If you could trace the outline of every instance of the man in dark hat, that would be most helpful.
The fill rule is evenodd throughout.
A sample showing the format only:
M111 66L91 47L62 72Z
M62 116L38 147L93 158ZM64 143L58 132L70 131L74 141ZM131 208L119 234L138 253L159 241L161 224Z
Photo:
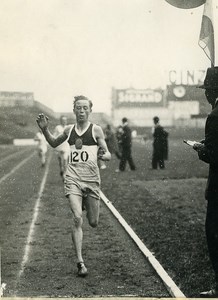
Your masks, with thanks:
M153 137L153 146L152 165L152 169L157 169L159 165L160 170L165 168L165 162L163 161L167 160L168 156L168 132L160 125L159 121L160 121L159 117L156 116L153 118L154 126L152 129Z
M136 167L133 160L132 155L132 136L131 129L128 124L128 120L125 116L122 120L123 125L122 130L123 128L123 132L121 136L121 142L122 152L119 167L119 169L115 171L117 172L121 171L125 171L127 161L129 165L129 166L132 171L136 170Z
M209 164L209 173L206 187L205 196L207 203L207 209L205 226L206 232L207 243L208 247L209 255L215 275L215 288L200 294L201 297L209 298L210 297L218 297L218 67L214 67L212 68L208 68L204 82L204 84L199 87L205 89L205 95L208 101L212 107L212 112L208 116L206 121L205 130L205 139L201 143L197 143L192 147L198 152L199 159Z

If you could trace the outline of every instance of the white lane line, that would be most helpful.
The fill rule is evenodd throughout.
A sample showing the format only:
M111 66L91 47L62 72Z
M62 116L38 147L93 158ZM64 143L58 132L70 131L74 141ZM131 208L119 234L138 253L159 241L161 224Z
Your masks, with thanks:
M6 287L6 284L4 283L2 283L1 278L1 261L2 263L1 258L1 247L0 250L0 298L3 297L3 294Z
M26 265L28 261L29 257L31 243L33 239L34 233L35 225L38 215L41 198L44 190L47 177L49 169L49 166L51 158L51 154L50 153L46 166L45 171L40 187L36 201L35 205L34 210L32 221L30 226L29 231L26 242L24 251L24 255L21 263L21 267L18 276L18 280L19 280L24 271Z
M186 296L185 296L174 282L163 268L158 261L139 238L129 225L126 222L116 209L103 193L104 192L100 192L100 196L103 201L117 219L131 237L134 241L138 247L147 258L151 264L162 280L172 297L179 298L186 298Z
M36 154L34 153L31 154L31 155L23 160L17 165L8 173L2 177L0 179L0 184L5 180L16 171L22 166Z

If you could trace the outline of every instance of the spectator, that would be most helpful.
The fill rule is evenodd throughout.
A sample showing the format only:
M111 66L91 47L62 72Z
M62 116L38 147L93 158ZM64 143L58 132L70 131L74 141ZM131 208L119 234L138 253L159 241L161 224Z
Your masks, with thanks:
M117 138L111 127L112 126L108 124L105 129L104 134L105 132L105 140L107 144L109 152L112 154L114 153L119 160L121 157L121 155L119 151L118 143Z
M124 117L122 120L123 126L122 125L123 132L121 136L121 145L122 151L121 158L118 171L117 169L116 171L118 172L121 171L125 171L127 161L129 163L130 169L134 171L136 169L132 156L132 139L131 128L129 127L127 118Z
M121 156L122 152L122 141L123 129L122 125L119 125L118 127L115 136L116 134L116 137L118 145L118 150Z
M206 187L205 196L207 202L206 223L205 221L206 236L209 254L215 276L215 287L208 291L200 293L200 296L205 298L218 297L218 66L213 68L208 68L207 71L203 86L201 88L205 89L205 95L209 103L212 107L212 112L208 116L206 121L205 130L205 139L199 143L195 143L193 147L197 152L200 160L204 161L205 163L209 164L209 173Z
M159 121L159 117L155 116L153 119L154 124L153 131L153 146L152 165L152 169L157 169L159 165L160 170L165 168L165 163L164 161L168 159L168 134L160 124Z

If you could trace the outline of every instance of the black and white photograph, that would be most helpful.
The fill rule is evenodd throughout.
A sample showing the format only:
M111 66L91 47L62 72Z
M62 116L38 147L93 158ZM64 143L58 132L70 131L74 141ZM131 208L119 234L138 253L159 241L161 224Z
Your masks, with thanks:
M0 298L130 298L218 298L218 0L0 0L0 230Z

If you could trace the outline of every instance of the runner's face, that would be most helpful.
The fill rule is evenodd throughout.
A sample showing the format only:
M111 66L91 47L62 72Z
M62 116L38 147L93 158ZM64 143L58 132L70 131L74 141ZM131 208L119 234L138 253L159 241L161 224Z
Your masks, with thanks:
M61 123L63 126L67 125L67 118L66 117L62 117L61 119Z
M91 110L90 105L88 100L78 100L75 104L74 108L74 112L76 116L77 121L79 122L83 122L87 121L91 112Z

